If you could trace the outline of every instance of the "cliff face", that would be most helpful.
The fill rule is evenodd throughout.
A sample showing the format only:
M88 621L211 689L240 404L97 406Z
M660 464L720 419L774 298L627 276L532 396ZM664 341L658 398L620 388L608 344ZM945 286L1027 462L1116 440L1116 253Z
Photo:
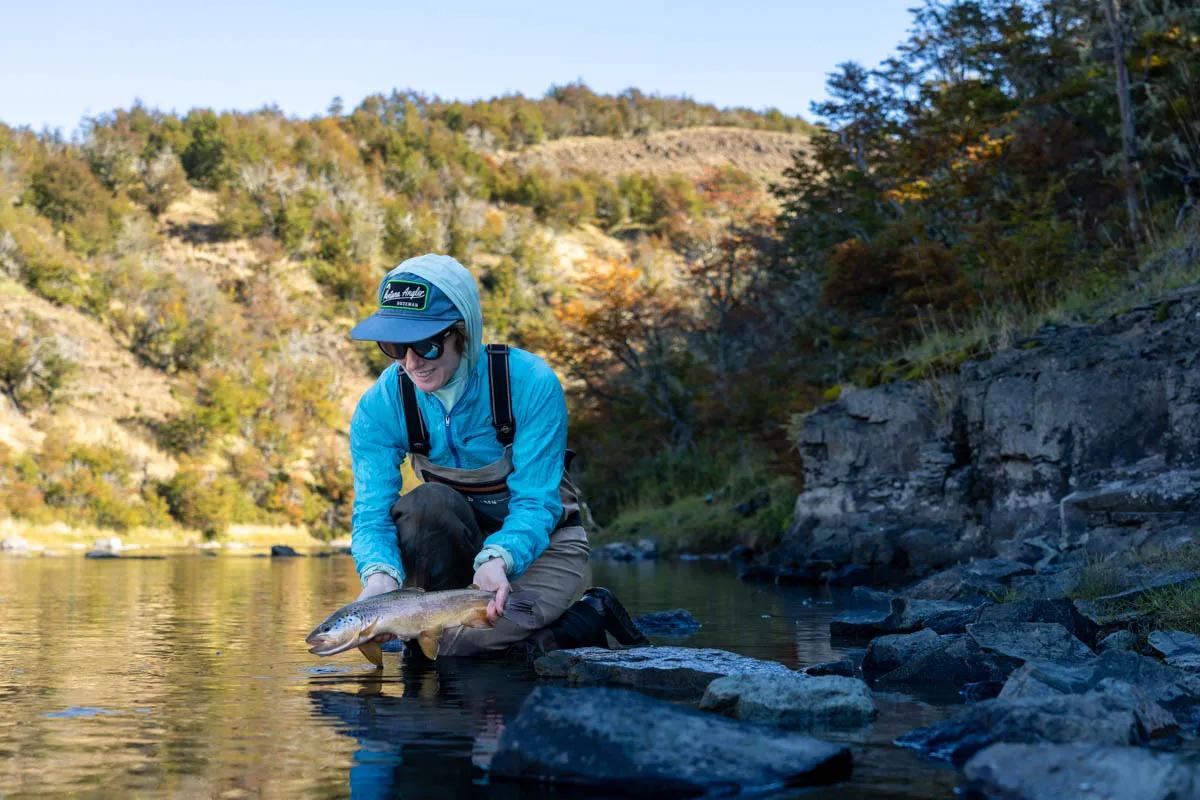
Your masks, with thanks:
M928 383L901 383L844 392L839 400L806 416L797 444L805 460L805 490L796 501L796 518L782 553L787 560L885 565L919 575L972 556L999 556L1048 565L1068 554L1097 555L1120 549L1162 546L1191 536L1200 526L1200 287L1193 287L1093 326L1049 327L986 360L967 362L956 374Z

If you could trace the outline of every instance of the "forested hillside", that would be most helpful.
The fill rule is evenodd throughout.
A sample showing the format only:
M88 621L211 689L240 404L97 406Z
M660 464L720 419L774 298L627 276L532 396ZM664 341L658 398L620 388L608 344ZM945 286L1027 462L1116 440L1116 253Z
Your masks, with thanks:
M584 483L598 520L618 536L655 535L672 547L717 548L738 540L769 543L788 522L800 472L786 430L791 417L837 395L841 385L933 376L971 356L985 356L1041 321L1102 315L1170 285L1199 279L1196 198L1200 175L1200 9L1179 0L930 0L915 11L909 36L881 66L842 64L833 71L815 130L799 119L642 95L600 96L579 85L553 88L542 100L514 96L467 104L393 93L307 121L274 112L168 114L136 107L97 118L79 143L0 127L0 260L7 274L0 384L16 414L4 430L0 504L23 518L85 520L112 527L170 523L218 534L233 521L293 522L327 533L345 529L350 489L341 432L357 392L382 364L373 350L348 344L344 332L368 307L382 270L415 252L448 251L473 269L483 286L488 333L546 354L570 388L574 447L583 453ZM172 389L136 403L114 400L119 436L63 434L103 351L82 349L105 335L131 359L112 396L125 397L139 370L154 370ZM790 135L796 154L767 197L762 166ZM695 148L716 129L730 152L719 166ZM99 328L64 330L49 308L67 310Z
M379 277L401 259L427 251L449 252L471 267L482 285L490 339L536 343L557 330L583 282L621 270L678 281L689 252L722 231L730 192L767 204L762 169L753 175L731 168L673 170L671 152L646 159L641 172L522 165L517 157L554 138L638 141L655 132L738 128L749 137L733 155L755 162L756 138L771 135L800 146L807 126L799 120L628 92L614 98L574 85L553 89L540 101L515 96L464 105L398 93L305 121L271 111L220 114L198 109L180 117L136 106L91 119L77 142L0 126L0 326L0 509L22 520L110 528L179 527L218 537L233 523L301 525L322 537L347 532L350 482L344 433L356 398L385 362L375 349L348 341L348 327L371 310Z

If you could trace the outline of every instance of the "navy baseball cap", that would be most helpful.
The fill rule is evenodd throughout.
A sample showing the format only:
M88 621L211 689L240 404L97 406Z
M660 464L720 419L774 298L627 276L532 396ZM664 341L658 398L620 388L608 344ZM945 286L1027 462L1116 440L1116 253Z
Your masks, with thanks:
M357 340L409 343L429 338L463 319L462 314L446 294L429 280L407 272L386 275L381 283L378 292L379 310L355 326L350 334L352 339Z

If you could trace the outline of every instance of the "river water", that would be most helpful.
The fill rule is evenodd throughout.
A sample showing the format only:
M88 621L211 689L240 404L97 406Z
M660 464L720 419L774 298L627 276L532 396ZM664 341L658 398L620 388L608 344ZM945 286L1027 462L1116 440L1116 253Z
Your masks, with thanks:
M512 662L444 659L431 666L403 665L400 655L389 655L382 676L355 651L323 660L308 653L302 637L324 616L357 594L358 584L350 557L278 559L186 554L157 559L0 558L0 799L68 795L91 797L528 797L533 789L488 780L486 768L503 728L538 681L528 666ZM618 563L593 563L592 583L612 588L634 614L687 607L703 624L695 636L654 639L655 643L722 648L795 666L834 659L842 651L828 641L828 620L839 608L838 599L799 588L741 584L726 564L708 562ZM945 717L952 707L897 695L877 695L881 718L864 731L840 736L855 749L855 773L849 784L776 796L895 798L951 797L955 773L890 746L891 739L913 727ZM537 795L570 796L569 792L540 789Z

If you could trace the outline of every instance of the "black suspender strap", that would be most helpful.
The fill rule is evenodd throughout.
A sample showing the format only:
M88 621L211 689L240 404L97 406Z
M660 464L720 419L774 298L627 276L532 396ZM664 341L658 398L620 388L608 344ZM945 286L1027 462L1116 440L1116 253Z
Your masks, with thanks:
M409 441L409 451L425 456L429 456L430 448L430 442L429 435L417 402L415 387L411 379L402 369L398 369L399 380L406 427Z
M509 346L501 344L490 344L486 346L493 426L496 430L497 437L502 446L506 447L512 444L517 429L512 407L511 388L509 372Z

